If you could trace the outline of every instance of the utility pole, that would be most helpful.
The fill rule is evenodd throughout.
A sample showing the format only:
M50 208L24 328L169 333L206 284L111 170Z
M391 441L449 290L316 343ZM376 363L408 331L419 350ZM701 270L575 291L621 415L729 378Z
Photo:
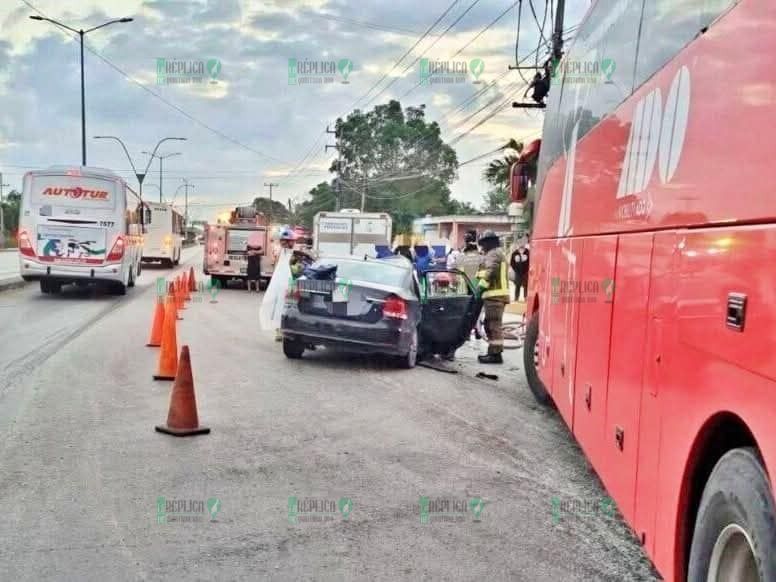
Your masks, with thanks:
M185 197L184 210L184 231L187 231L188 225L188 191L189 187L194 188L196 187L190 184L187 179L183 178L184 186Z
M264 186L269 188L269 198L270 204L269 202L268 220L268 224L271 225L272 209L272 202L273 198L272 195L274 187L278 187L280 185L277 183L273 183L264 183Z
M361 196L361 212L364 212L365 208L366 197L367 187L368 182L366 169L365 167L363 181L363 186Z
M326 133L335 135L336 145L325 145L325 152L327 152L329 148L336 149L338 153L337 162L337 176L335 184L336 197L335 210L339 212L341 205L341 164L340 147L338 141L339 135L336 129L331 132L327 124Z
M3 196L3 187L8 187L11 185L3 183L2 173L0 173L0 248L5 248L5 230L4 219Z
M565 0L558 0L557 5L556 18L553 36L553 43L552 51L554 63L557 63L563 56L563 34L565 5Z

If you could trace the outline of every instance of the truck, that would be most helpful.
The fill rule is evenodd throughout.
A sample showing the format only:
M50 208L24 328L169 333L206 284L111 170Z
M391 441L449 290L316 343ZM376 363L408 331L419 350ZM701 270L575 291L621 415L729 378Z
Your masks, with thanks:
M268 255L269 233L267 217L251 206L245 207L237 207L231 212L227 223L206 224L203 237L204 245L203 271L205 275L211 277L211 284L225 287L229 280L239 279L247 283L247 247L249 242L262 248L260 286L265 287L272 273L271 264L264 258Z
M340 255L367 255L373 257L377 257L379 248L390 249L392 234L392 219L388 213L363 213L355 209L346 209L338 212L320 212L315 215L313 229L313 248L318 254Z

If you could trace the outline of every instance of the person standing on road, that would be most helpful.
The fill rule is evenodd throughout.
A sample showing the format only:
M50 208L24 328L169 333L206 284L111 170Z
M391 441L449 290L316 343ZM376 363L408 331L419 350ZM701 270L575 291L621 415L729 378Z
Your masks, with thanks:
M510 260L510 265L514 274L515 291L514 298L515 302L519 301L521 288L525 299L527 296L527 288L529 261L529 247L528 243L522 243L512 254Z
M261 256L263 248L257 239L259 238L252 235L248 240L246 245L247 257L247 272L246 272L248 291L252 291L254 287L257 293L259 290L259 284L261 272Z
M275 341L281 341L280 327L282 313L292 276L290 260L293 253L294 235L290 228L282 227L279 234L280 251L277 258L271 280L265 292L260 311L260 326L264 331L275 330Z
M478 286L481 292L485 314L485 329L488 341L488 355L478 355L478 362L486 364L503 364L503 334L502 323L505 306L509 301L509 294L506 255L501 247L498 236L492 230L487 230L480 236L479 243L484 253L477 276Z

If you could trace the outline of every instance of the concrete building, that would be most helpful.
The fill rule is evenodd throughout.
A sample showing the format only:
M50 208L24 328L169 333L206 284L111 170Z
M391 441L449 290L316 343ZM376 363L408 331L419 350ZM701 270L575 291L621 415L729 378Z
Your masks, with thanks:
M448 240L452 246L459 248L464 245L464 235L467 230L476 230L478 234L485 230L494 230L499 236L506 235L511 238L513 229L513 220L505 214L486 214L484 215L453 215L433 217L429 215L413 221L413 235L425 238L432 242L441 239Z

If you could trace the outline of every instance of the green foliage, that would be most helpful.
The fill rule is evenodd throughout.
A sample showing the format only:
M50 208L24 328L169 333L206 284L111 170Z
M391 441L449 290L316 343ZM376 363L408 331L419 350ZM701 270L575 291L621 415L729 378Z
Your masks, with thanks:
M509 202L509 198L508 191L501 187L497 187L488 191L484 197L483 211L487 213L506 213Z
M4 218L4 232L6 245L11 245L15 238L15 234L18 229L19 216L21 203L21 193L11 190L8 194L3 196L2 206Z
M321 183L310 191L310 199L298 205L296 214L299 222L310 227L314 215L321 210L336 210L339 189L339 208L363 208L367 212L387 212L391 214L395 233L410 231L412 220L427 214L451 214L471 207L451 199L449 187L457 175L458 160L455 151L442 141L439 125L435 122L426 122L423 107L402 107L398 101L393 100L366 113L356 109L344 119L338 119L335 126L339 156L332 164L329 171L341 177L341 182Z
M266 197L256 197L252 204L258 211L263 213L267 216L270 217L273 223L281 222L286 223L290 223L292 218L290 211L284 204L276 200L271 200Z

